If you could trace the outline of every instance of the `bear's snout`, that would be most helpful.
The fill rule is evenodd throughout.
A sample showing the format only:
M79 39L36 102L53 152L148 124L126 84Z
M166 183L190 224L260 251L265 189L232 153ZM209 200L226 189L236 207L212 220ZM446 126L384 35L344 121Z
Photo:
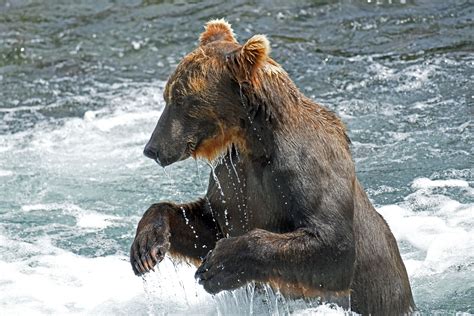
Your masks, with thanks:
M156 145L151 143L153 143L152 139L145 147L143 152L145 156L153 160L158 163L161 167L165 167L175 162L185 159L189 156L185 150L181 150L180 147L174 146L168 142L161 144ZM161 148L167 148L165 149Z
M156 161L159 165L161 165L160 161L158 157L158 153L156 149L149 147L151 146L147 146L149 145L145 146L143 153L145 156Z

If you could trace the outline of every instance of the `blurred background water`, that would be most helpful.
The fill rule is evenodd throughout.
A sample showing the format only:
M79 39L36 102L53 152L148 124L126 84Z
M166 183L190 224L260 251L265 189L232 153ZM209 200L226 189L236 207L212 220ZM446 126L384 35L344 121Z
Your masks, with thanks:
M233 26L240 42L257 33L267 34L271 42L273 58L280 62L304 93L336 112L348 126L358 175L380 213L387 219L398 241L411 281L416 303L423 314L474 313L474 171L472 122L474 98L474 5L472 1L415 0L216 1L123 1L119 0L63 1L0 0L0 314L132 314L195 313L203 314L250 313L254 304L244 290L212 297L193 281L193 269L165 260L159 271L143 280L134 276L128 262L128 250L141 214L151 203L162 200L189 201L205 194L208 167L190 160L171 166L165 172L141 153L163 108L162 91L167 78L181 58L195 47L204 23L211 18L225 17ZM336 314L342 311L310 306L296 307L283 301L284 312ZM267 313L278 313L267 305Z

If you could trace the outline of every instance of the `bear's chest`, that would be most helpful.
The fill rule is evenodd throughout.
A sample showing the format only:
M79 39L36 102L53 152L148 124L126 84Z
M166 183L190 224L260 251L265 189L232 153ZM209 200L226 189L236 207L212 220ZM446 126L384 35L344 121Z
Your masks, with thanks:
M222 231L226 237L238 236L257 228L275 232L284 232L293 230L295 225L292 208L298 207L289 195L288 182L274 174L270 168L249 166L242 163L226 160L217 167L211 175L207 196L209 201L209 208Z

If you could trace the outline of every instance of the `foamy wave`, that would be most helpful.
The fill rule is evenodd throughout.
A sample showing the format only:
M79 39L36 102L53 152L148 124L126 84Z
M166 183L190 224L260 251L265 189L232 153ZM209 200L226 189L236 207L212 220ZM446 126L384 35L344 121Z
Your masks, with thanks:
M84 120L91 122L92 126L103 132L108 132L115 128L120 127L126 126L135 125L137 121L145 121L152 120L156 121L160 115L161 111L154 111L150 110L150 111L134 113L121 112L117 112L110 116L104 117L99 119L88 112L84 115Z
M416 189L423 189L439 187L469 187L469 183L467 181L455 179L441 180L431 180L427 178L416 178L412 184L412 187Z
M432 180L424 178L414 180L412 187L418 190L406 197L404 202L399 205L389 205L378 208L379 213L386 219L397 240L401 242L407 242L417 250L405 255L410 276L419 277L443 273L456 267L463 266L467 263L474 263L474 220L472 214L474 214L474 204L463 204L444 195L434 193L430 190L440 187L460 187L472 190L467 182L462 180Z
M94 179L98 176L116 175L116 172L107 172L107 170L120 170L124 165L131 169L136 169L147 162L143 157L142 151L159 117L163 106L162 93L163 81L143 85L133 84L107 87L109 92L100 94L98 97L105 99L107 106L103 109L86 112L82 118L65 118L60 125L54 125L47 123L39 123L34 127L28 130L13 134L0 136L0 148L5 148L0 164L0 169L9 165L16 165L21 160L22 168L17 172L21 174L36 170L72 179L79 176ZM1 176L7 176L12 174L5 172ZM89 221L85 220L86 226Z
M156 272L149 273L143 278L134 276L127 257L119 255L91 258L80 256L53 246L48 238L43 238L31 243L16 241L0 235L0 285L2 313L9 315L17 314L40 315L52 314L95 315L112 315L198 314L203 315L224 314L276 314L291 310L298 315L345 315L345 311L337 306L324 305L315 307L301 300L293 301L286 301L282 304L281 297L267 288L264 296L256 293L253 285L229 292L223 292L215 296L208 294L194 279L195 268L186 264L175 264L167 257L155 268Z
M313 308L309 308L304 310L297 311L291 314L297 316L295 315L302 316L309 316L317 314L318 315L330 316L341 315L358 315L355 313L350 313L341 308L337 306L327 304L323 304L323 305Z
M6 177L10 176L14 174L12 171L6 170L1 170L0 168L0 177Z
M22 205L21 210L26 212L37 211L59 211L68 214L72 215L76 218L77 222L77 226L85 228L91 228L102 229L107 227L111 225L116 221L120 220L120 218L116 216L107 215L98 213L94 211L86 210L74 204L68 203L51 203L47 204L40 204Z
M101 310L101 305L108 303L110 307L117 306L127 306L129 312L142 310L141 314L145 314L146 306L142 293L143 289L141 280L132 274L126 258L119 256L113 256L94 258L86 258L54 247L50 244L48 239L41 239L36 243L28 245L27 256L20 255L16 256L17 247L22 247L23 243L2 237L0 261L0 284L2 313L6 315L23 314L33 315L56 314L92 314L96 310ZM102 310L106 314L127 314L127 310Z

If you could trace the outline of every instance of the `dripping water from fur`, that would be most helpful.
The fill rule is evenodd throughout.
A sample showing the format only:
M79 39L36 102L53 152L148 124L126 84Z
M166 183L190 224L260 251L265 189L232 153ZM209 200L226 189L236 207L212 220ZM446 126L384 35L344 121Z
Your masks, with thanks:
M261 144L265 152L265 147L261 136L257 129L256 125L254 124L254 120L248 110L249 105L247 104L246 99L246 98L243 91L243 87L241 85L240 90L240 97L241 103L244 109L247 110L247 117L252 128L253 132ZM278 184L278 188L285 206L288 206L288 200L281 188L280 184L279 186ZM270 164L271 164L270 160L268 160L268 165L271 169L272 174L274 174L274 170ZM279 181L276 175L274 179L276 183L277 182ZM266 119L267 123L269 120L269 115Z
M197 243L196 243L199 238L199 236L196 231L193 225L190 224L189 219L187 216L186 211L184 207L180 207L181 211L182 211L183 217L185 221L185 224L190 228L194 235L196 242L194 244L194 248L197 249Z
M237 207L239 211L239 215L244 217L240 217L240 221L242 225L242 229L244 230L248 229L249 225L249 221L246 207L244 197L245 199L244 193L242 187L243 179L241 183L241 181L238 174L237 169L233 161L233 151L237 152L237 148L232 144L228 149L227 154L229 158L229 164L225 158L224 160L224 164L228 172L229 177L231 180L232 188L234 192L237 203Z
M177 201L182 205L183 201L182 193L178 188L176 181L170 174L167 170L166 167L162 167L163 171L171 183L171 185L176 193ZM191 230L194 236L196 241L194 244L194 248L197 248L197 241L199 238L199 236L196 231L194 227L190 223L188 216L187 218L186 210L182 207L180 207L185 223Z
M145 293L145 297L146 297L148 302L151 302L152 300L153 295L152 294L150 291L150 287L147 282L145 277L142 277L143 287ZM153 311L154 307L153 308L152 304L146 304L147 311L147 315L153 315Z
M208 164L211 169L211 172L214 180L217 186L219 191L222 198L222 201L225 205L224 192L220 182L216 174L215 169L220 163L220 161L219 163L220 158L218 158L213 161L209 162Z
M220 182L215 171L218 165L222 164L224 157L222 153L221 156L218 157L212 161L208 162L208 166L209 165L211 169L211 173L219 191L221 196L221 202L226 205L226 202L224 192ZM225 206L224 209L224 214L225 226L229 228L230 225L228 217L228 210ZM226 233L226 237L230 237L228 233Z
M229 158L230 164L233 170L236 177L238 183L240 183L240 179L234 163L233 160L233 148L235 151L237 155L238 150L236 146L231 145L228 150L229 156Z
M190 300L189 302L188 296L183 280L180 278L178 278L178 282L183 291L185 303L189 309L191 307ZM180 270L179 272L180 267L178 266L174 260L172 260L172 262L176 275L179 275Z

